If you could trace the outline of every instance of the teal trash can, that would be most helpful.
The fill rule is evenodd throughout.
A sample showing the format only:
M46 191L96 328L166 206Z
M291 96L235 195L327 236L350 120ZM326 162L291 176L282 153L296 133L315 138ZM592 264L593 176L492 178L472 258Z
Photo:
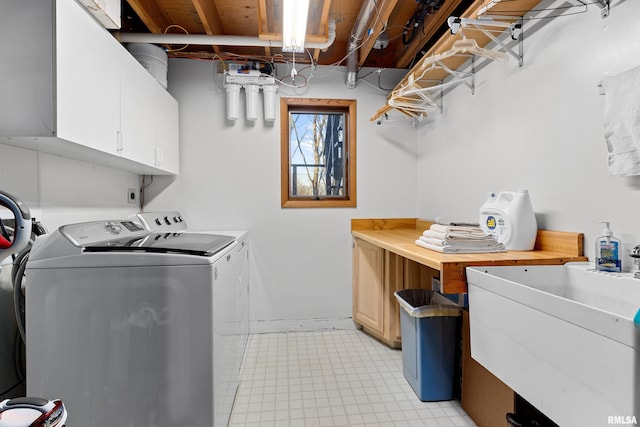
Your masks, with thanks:
M393 293L401 306L400 314L402 343L403 374L421 401L439 401L450 400L454 398L454 389L456 361L456 344L458 325L458 319L462 313L462 308L442 295L432 291L423 289L407 289Z

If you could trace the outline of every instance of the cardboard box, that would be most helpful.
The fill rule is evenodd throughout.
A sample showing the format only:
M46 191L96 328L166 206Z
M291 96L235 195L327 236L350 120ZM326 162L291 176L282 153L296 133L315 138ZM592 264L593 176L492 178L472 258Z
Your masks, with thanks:
M506 385L471 357L470 344L470 334L469 315L468 311L464 311L462 329L462 381L461 406L479 427L508 427L506 420L506 413L515 413L515 393Z

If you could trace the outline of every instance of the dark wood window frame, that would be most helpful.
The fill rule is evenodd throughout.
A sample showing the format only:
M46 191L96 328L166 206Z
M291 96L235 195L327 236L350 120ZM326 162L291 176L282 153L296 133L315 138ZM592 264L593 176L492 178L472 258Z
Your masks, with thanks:
M356 100L309 98L282 98L280 99L281 131L281 207L286 208L317 208L340 207L356 207ZM303 112L334 113L345 114L345 125L344 134L345 140L344 152L345 167L344 188L345 194L341 197L290 197L290 185L291 181L290 170L290 131L289 114L297 111Z

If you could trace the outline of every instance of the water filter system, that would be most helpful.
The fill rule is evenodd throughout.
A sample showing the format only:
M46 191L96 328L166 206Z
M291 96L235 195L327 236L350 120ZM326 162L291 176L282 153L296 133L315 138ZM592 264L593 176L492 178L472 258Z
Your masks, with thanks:
M499 243L503 243L507 250L520 251L525 251L534 249L537 233L537 222L528 190L504 191L497 194L489 193L486 202L480 207L480 227L485 233L493 235Z
M239 120L240 114L240 93L243 88L245 92L246 121L256 121L258 118L259 100L259 91L263 90L264 121L275 121L277 84L275 78L258 70L233 69L225 72L224 81L227 97L227 119L231 121Z

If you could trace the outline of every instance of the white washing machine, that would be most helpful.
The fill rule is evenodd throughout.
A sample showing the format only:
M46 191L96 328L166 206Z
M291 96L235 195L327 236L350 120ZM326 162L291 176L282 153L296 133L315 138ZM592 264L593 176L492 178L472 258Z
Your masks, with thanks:
M233 322L218 321L228 316L235 318L235 294L239 279L239 263L233 261L238 242L235 236L193 233L176 231L156 232L148 230L137 220L91 222L67 225L36 240L25 271L27 359L27 393L34 395L53 395L64 401L69 412L68 427L105 426L199 426L206 427L227 425L233 397L225 396L236 392L230 378L236 376L222 367L226 336L234 335L240 327L228 331ZM172 225L183 222L178 216Z

